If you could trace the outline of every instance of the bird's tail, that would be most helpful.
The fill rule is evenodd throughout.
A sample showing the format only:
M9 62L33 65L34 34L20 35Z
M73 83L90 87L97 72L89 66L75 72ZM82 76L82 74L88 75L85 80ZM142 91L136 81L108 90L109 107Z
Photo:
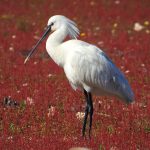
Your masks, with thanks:
M123 98L127 104L129 104L133 102L134 102L134 95L132 91L130 91L130 95L125 95Z
M134 102L134 94L127 80L125 78L124 83L122 83L120 90L121 90L120 93L121 93L120 98L121 98L128 104Z

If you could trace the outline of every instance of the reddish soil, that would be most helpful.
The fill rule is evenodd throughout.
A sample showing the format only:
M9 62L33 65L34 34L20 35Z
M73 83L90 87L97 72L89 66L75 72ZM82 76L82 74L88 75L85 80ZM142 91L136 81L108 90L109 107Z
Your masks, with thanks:
M20 0L1 0L0 3L0 103L0 149L7 150L11 149L18 150L22 149L51 150L67 150L72 147L78 146L87 147L96 150L121 150L126 149L135 150L148 150L150 146L150 68L150 0L133 0L129 1L121 0L73 0ZM135 94L135 104L127 106L116 98L112 97L94 97L94 110L92 140L86 139L81 137L82 119L81 120L76 117L76 113L84 111L85 103L84 97L82 93L73 91L70 86L63 72L48 56L45 50L45 42L42 43L37 52L25 66L23 62L29 51L42 34L45 27L50 16L58 14L64 15L75 21L78 25L81 32L80 39L96 45L108 54L108 55L125 74L128 79ZM20 104L19 107L14 107L4 106L3 102L3 98L9 96ZM143 28L137 32L133 27L136 22Z

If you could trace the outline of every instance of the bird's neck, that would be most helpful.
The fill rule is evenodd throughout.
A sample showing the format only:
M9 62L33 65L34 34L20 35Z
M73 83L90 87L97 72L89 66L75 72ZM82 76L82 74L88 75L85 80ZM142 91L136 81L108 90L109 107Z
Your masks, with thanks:
M51 46L54 46L55 47L59 45L63 42L67 35L66 28L64 27L62 27L52 33L48 38L46 45L47 44Z
M63 58L63 54L64 52L60 49L58 48L65 39L67 35L66 28L63 28L63 27L53 32L48 38L46 43L46 47L47 51L50 56L55 62L57 64L61 66L63 66L64 62Z

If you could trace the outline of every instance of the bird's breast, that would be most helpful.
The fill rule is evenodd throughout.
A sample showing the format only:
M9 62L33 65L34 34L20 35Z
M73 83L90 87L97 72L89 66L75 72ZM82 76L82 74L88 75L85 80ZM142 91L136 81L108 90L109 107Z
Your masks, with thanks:
M52 59L58 66L63 67L64 65L64 56L62 52L60 52L62 51L56 48L51 47L47 46L49 47L46 47L47 52Z

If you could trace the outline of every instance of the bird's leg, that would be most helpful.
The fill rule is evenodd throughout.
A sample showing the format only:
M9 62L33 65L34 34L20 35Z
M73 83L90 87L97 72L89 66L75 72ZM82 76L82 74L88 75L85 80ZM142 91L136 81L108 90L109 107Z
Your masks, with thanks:
M85 113L83 125L82 132L82 136L86 135L85 134L85 131L86 127L87 119L89 111L88 102L88 94L84 89L84 93L87 104L85 109Z
M89 137L90 139L90 135L92 126L92 121L93 111L93 107L92 96L90 92L86 92L84 89L84 93L86 100L87 104L85 109L85 113L83 125L82 134L84 137L85 133L86 126L88 114L90 114L89 129Z
M88 93L88 104L90 116L89 129L89 138L90 138L92 126L92 122L93 112L93 104L92 97L91 93Z

